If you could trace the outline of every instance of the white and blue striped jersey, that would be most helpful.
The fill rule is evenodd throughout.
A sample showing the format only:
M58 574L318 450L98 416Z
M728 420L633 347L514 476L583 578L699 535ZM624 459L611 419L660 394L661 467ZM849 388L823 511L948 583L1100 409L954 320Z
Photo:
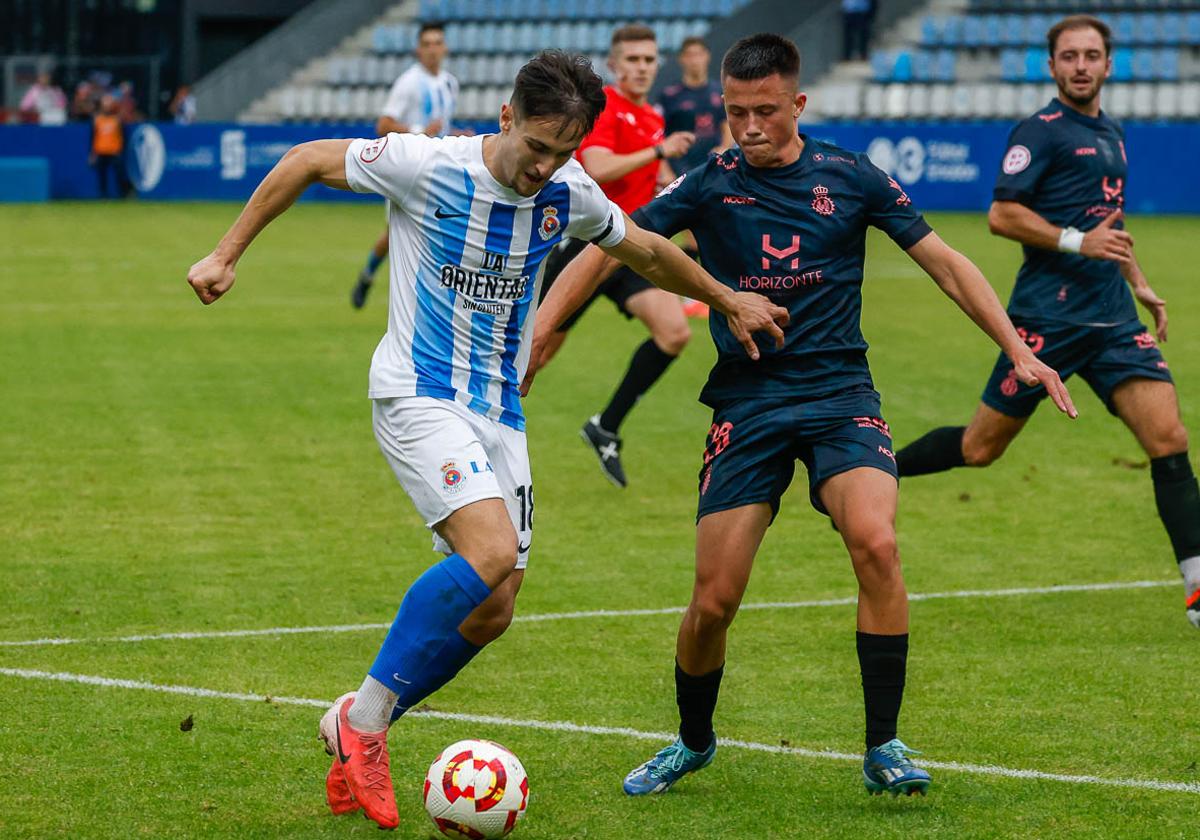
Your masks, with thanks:
M346 178L353 191L379 193L388 199L390 274L388 329L375 351L370 371L370 398L427 396L458 401L473 411L520 431L526 426L518 390L529 360L533 318L546 255L566 236L616 246L625 236L624 215L574 159L567 162L535 196L524 197L497 182L483 163L483 136L438 138L394 133L382 138L352 140L346 155Z
M423 133L428 124L435 119L442 121L438 136L444 136L448 133L455 111L459 88L458 80L443 68L434 76L418 61L398 77L393 84L381 114L391 118L404 125L412 133Z

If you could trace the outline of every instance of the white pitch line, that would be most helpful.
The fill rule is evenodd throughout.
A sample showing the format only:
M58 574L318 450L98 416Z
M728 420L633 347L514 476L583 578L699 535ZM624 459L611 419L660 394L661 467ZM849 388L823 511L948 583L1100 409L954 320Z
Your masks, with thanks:
M60 672L10 668L0 668L0 675L32 680L50 681L137 690L214 699L272 703L325 709L332 703L328 700L222 691L196 687L160 684L142 681ZM959 762L921 761L925 768L997 777L1199 794L1200 783L1056 773L991 765L979 765ZM490 726L499 726L577 734L624 737L639 740L660 742L669 741L676 737L674 733L645 731L631 728L580 724L571 722L512 719L495 716L414 710L407 717L455 721ZM862 762L862 755L827 750L817 750L747 741L721 739L722 747L766 753L843 762Z
M92 643L134 643L150 641L231 638L322 633L328 634L388 629L391 623L365 623L321 626L282 627L215 631L189 631L88 638L45 638L25 640L0 640L0 647L23 647L69 645ZM979 590L961 590L926 593L909 593L909 602L952 599L1008 597L1031 595L1157 588L1179 585L1176 580L1135 581ZM615 610L607 609L519 615L514 618L515 623L683 614L685 607ZM857 597L783 602L764 602L741 604L740 611L811 608L856 605Z

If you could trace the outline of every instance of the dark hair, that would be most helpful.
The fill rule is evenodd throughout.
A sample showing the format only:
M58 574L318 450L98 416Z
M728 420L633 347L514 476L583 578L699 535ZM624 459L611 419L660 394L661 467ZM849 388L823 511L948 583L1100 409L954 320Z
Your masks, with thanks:
M699 46L703 48L707 51L709 49L703 37L699 36L689 36L682 41L679 48L679 52L682 52L692 46Z
M747 81L762 79L777 73L784 78L799 81L800 69L800 57L798 49L792 41L773 33L760 33L743 38L735 43L724 55L721 66L721 76Z
M627 24L616 29L611 36L610 49L623 42L646 41L656 41L656 32L650 27L643 24Z
M586 57L557 50L545 50L523 66L516 76L511 103L519 118L552 117L560 119L563 128L576 127L581 135L589 133L606 102L602 81Z
M445 29L445 24L441 21L428 21L421 23L417 35L417 42L419 43L421 37L428 31L436 31L444 33Z
M1047 44L1050 57L1054 57L1058 39L1061 34L1066 31L1087 28L1092 28L1100 34L1104 45L1106 55L1110 55L1112 51L1112 33L1110 27L1101 20L1093 16L1084 14L1069 16L1059 21L1050 28L1047 34Z

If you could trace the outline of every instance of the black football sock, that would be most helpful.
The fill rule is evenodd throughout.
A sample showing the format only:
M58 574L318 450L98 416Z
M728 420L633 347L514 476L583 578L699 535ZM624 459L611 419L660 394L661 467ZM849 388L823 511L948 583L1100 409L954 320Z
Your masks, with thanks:
M680 715L680 737L687 748L695 752L704 752L712 743L714 737L713 720L724 665L709 673L699 676L692 676L683 671L676 661L675 668L676 696Z
M620 425L639 399L664 373L676 357L668 354L659 349L652 339L647 339L633 354L628 370L599 419L599 425L605 430L615 434L618 430Z
M870 750L895 738L905 682L909 634L881 635L857 631L857 649L863 685L866 723L866 748Z
M897 469L901 477L921 475L938 472L965 465L962 446L965 427L941 427L931 431L922 437L899 450L896 454Z
M1181 564L1200 556L1200 486L1194 473L1187 452L1151 459L1151 474L1153 479L1157 509L1170 539L1177 561ZM1200 582L1189 580L1189 593Z

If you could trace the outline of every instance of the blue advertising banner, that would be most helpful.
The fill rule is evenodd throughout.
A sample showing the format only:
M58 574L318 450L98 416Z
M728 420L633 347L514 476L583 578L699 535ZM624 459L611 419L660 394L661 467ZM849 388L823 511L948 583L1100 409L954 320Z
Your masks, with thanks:
M243 200L291 146L310 139L373 136L371 125L260 125L142 123L131 128L127 136L126 167L131 184L142 198L157 200ZM854 150L864 150L900 183L923 210L986 210L1011 125L1007 123L875 123L804 125L803 132ZM1200 123L1131 123L1126 125L1126 146L1129 156L1128 212L1135 213L1200 213L1200 192L1193 177L1194 150L1200 147ZM0 126L0 157L46 158L50 165L52 198L90 198L98 195L97 177L88 164L89 126L76 124L58 127ZM373 200L367 197L315 185L303 196L305 200Z

